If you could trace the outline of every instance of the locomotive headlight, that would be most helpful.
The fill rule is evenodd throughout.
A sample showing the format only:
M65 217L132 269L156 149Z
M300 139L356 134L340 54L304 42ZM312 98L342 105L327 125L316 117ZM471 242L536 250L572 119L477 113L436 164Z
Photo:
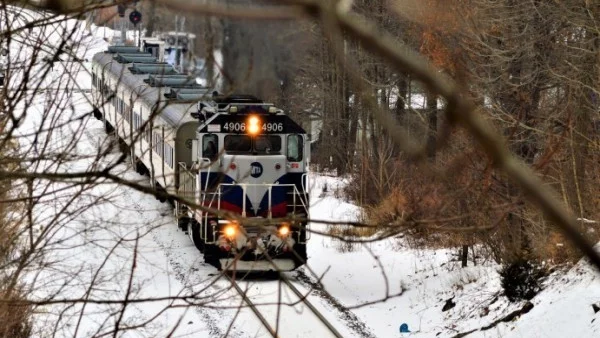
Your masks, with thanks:
M248 120L248 125L247 130L249 134L253 134L254 135L259 133L260 129L260 120L259 118L255 116L251 116Z
M290 228L289 225L285 224L284 224L280 226L278 230L278 234L283 237L288 236L290 232Z
M223 231L226 237L227 237L230 239L231 239L236 235L237 231L236 226L232 225L227 225L224 229Z

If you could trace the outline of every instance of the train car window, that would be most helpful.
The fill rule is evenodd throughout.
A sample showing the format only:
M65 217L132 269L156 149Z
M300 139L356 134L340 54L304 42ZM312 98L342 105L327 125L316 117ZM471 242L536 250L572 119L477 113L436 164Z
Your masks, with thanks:
M259 135L254 138L254 150L258 152L267 153L265 154L279 153L281 150L281 137L278 135Z
M170 145L165 143L164 146L164 160L167 165L171 168L173 168L173 149Z
M151 131L150 125L146 125L145 128L145 134L144 134L146 141L150 143L151 141L152 133L152 129ZM142 125L144 122L142 117L142 119Z
M291 162L298 162L302 160L303 154L303 140L301 135L296 134L292 134L287 136L287 160Z
M152 133L152 144L153 148L155 151L156 153L157 149L156 151L157 138L155 133Z
M205 134L207 135L203 135L202 142L203 147L202 150L202 155L204 158L208 158L212 160L215 160L218 154L218 136L215 134Z
M252 144L250 136L246 135L226 135L224 141L224 147L227 152L249 152L252 148Z
M129 123L131 123L131 107L129 105L125 104L125 120Z

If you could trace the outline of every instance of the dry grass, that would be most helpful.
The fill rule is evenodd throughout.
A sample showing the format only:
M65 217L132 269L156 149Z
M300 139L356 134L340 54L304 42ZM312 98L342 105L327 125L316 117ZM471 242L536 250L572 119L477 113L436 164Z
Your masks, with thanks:
M366 206L364 210L365 216L369 223L376 224L392 224L400 222L404 217L408 210L408 200L399 187L394 187L390 193L378 204L370 206Z

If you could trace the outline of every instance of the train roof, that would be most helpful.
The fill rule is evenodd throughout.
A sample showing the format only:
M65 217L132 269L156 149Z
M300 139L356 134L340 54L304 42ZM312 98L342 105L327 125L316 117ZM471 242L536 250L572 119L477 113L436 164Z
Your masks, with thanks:
M133 63L120 63L114 60L115 54L101 52L93 56L93 62L103 69L104 73L109 73L120 81L120 85L125 86L139 97L135 100L141 100L148 109L161 109L160 118L172 127L177 128L182 125L189 122L198 122L198 120L193 118L190 114L197 111L197 106L198 96L191 97L192 101L170 100L165 98L163 94L171 92L169 87L152 87L144 81L148 79L150 75L144 74L134 74L129 70ZM159 106L156 108L157 102Z

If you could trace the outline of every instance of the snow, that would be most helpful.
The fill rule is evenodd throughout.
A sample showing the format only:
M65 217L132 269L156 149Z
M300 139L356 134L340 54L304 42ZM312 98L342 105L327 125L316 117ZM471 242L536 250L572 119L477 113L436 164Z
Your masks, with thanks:
M500 267L492 262L478 262L477 266L470 265L462 269L455 250L418 250L409 248L403 239L390 239L359 245L350 250L343 244L322 235L313 235L309 248L309 266L318 276L323 275L322 282L330 294L352 310L379 337L446 337L474 330L468 337L591 337L600 335L600 328L591 305L600 302L600 279L598 273L584 259L568 271L560 270L550 275L544 283L544 288L532 301L534 307L530 312L509 323L503 322L488 330L479 330L511 312L521 308L525 302L511 303L501 294L500 278L497 272ZM315 204L311 211L311 218L322 220L355 221L360 209L335 197L335 190L340 188L346 183L334 178L322 176L313 180L312 198ZM445 312L441 311L446 300L451 298L456 303L455 307ZM401 334L398 327L403 323L408 324L411 334ZM328 193L321 192L326 184ZM326 230L323 225L318 230Z
M35 331L38 336L48 336L55 330L58 336L97 336L108 334L116 327L122 306L108 301L130 300L118 325L125 337L159 337L171 334L177 337L210 337L227 335L238 337L261 337L269 335L248 307L237 310L241 300L214 268L204 263L202 257L184 233L178 230L170 206L136 190L101 180L80 184L36 182L34 190L38 192L52 191L35 207L36 235L44 234L46 256L33 259L26 275L31 299L86 299L100 302L54 304L37 307L35 318ZM309 263L298 271L285 274L300 291L309 294L308 299L345 337L364 336L391 337L446 337L474 330L468 337L591 337L600 335L600 328L591 304L600 302L600 278L584 259L570 269L556 271L545 280L543 289L532 301L534 308L514 321L499 324L488 330L477 330L522 307L523 303L510 303L501 294L498 265L483 260L462 269L453 249L412 249L404 238L391 238L374 242L350 245L327 235L331 226L314 221L310 226L314 232L308 246ZM111 142L99 122L88 117L91 109L85 90L90 90L89 61L84 61L79 68L76 63L58 62L45 78L34 79L52 87L60 86L60 90L36 95L30 105L21 107L26 115L20 129L23 149L33 147L40 151L47 141L45 153L67 152L75 158L61 162L41 161L30 169L74 173L113 165L119 153L98 156ZM288 290L277 280L256 279L238 282L273 327L278 325L280 335L286 337L327 337L332 335L315 315ZM314 220L344 222L359 220L360 208L343 200L337 192L348 181L319 174L311 174L311 216ZM80 29L72 41L83 41L82 46L74 51L79 58L90 60L92 55L107 46L102 36L113 33L91 26L92 36ZM34 30L32 36L44 38L51 45L56 45L65 31L81 23L68 19L58 30ZM111 170L121 178L148 185L148 179L134 172L126 162ZM49 108L48 100L54 97L67 101L60 114L50 114L51 119L42 118ZM10 52L17 62L26 60L31 51L14 44ZM35 142L32 131L53 126L53 133L45 133ZM442 312L445 301L452 298L457 306ZM411 333L399 334L399 325L407 323ZM193 295L192 303L178 298ZM318 289L318 279L329 296ZM282 302L290 305L277 306L280 296Z

